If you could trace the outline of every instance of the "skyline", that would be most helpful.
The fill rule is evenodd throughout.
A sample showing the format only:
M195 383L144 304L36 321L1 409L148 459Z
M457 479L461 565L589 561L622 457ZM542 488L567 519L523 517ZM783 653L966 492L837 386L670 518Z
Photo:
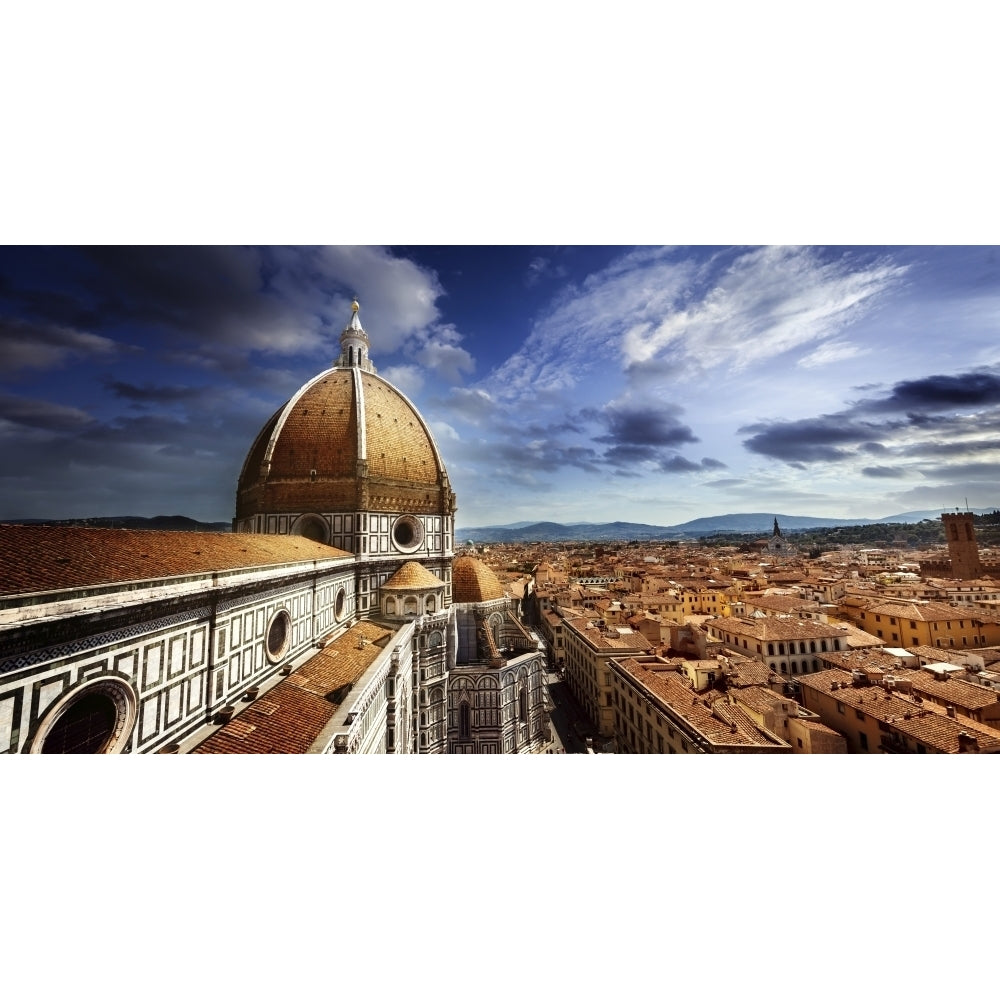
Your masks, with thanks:
M129 248L4 247L0 252L0 455L4 462L0 519L180 514L206 521L231 520L239 469L260 427L305 381L333 363L356 294L378 372L407 394L431 426L458 498L458 528L527 520L679 523L701 516L765 509L820 516L877 518L908 509L996 506L1000 480L1000 345L1000 272L994 247L151 247Z

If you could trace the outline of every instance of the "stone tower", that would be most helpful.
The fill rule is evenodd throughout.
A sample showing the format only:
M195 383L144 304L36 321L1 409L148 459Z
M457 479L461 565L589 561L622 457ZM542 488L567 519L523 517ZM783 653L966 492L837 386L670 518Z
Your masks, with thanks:
M952 576L957 579L975 579L983 575L973 523L973 513L967 512L942 514L942 520L948 545Z

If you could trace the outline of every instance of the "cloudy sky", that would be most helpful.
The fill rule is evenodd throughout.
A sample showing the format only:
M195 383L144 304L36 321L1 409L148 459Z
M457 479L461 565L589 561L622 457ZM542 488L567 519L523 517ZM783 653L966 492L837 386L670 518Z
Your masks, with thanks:
M398 247L0 249L0 518L181 514L202 520L230 520L239 468L260 425L307 379L332 363L356 292L378 370L415 401L435 432L458 497L461 527L531 520L678 523L703 515L747 511L871 518L914 509L1000 505L1000 267L994 247Z

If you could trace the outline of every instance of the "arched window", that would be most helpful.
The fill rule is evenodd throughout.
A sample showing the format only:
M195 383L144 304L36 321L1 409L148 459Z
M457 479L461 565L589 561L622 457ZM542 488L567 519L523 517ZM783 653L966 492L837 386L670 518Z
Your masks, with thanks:
M816 652L816 646L815 641L810 641L810 650L811 654Z
M519 693L519 722L523 723L527 722L527 691L523 686Z
M774 644L772 643L768 643L767 650L768 648L768 655L774 656Z
M827 643L825 639L821 641L821 651L823 652L827 652Z
M470 739L470 711L468 703L464 701L459 705L459 739Z
M404 598L404 604L403 611L404 615L417 615L417 598L414 596Z
M436 609L436 603L434 595L429 595L426 599L426 611L429 613L433 613Z
M386 615L395 615L396 611L396 602L395 598L391 597L386 599Z

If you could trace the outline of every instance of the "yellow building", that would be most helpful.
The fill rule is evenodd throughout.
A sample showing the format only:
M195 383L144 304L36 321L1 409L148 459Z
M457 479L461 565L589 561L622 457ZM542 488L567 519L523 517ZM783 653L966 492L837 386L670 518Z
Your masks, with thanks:
M844 610L854 623L867 632L885 640L887 645L903 647L925 645L941 648L972 648L1000 644L1000 626L991 615L966 607L958 607L940 602L880 602L870 601L859 607L845 606Z
M571 691L583 708L600 735L606 737L614 736L614 719L612 678L609 664L610 658L649 653L652 644L644 636L628 627L609 627L600 620L580 616L568 617L563 618L565 651L564 660L565 677Z
M869 684L866 677L835 668L799 678L804 707L819 716L821 722L845 736L850 753L927 753L1000 752L1000 732L969 718L963 718L920 697L904 693L887 686Z

